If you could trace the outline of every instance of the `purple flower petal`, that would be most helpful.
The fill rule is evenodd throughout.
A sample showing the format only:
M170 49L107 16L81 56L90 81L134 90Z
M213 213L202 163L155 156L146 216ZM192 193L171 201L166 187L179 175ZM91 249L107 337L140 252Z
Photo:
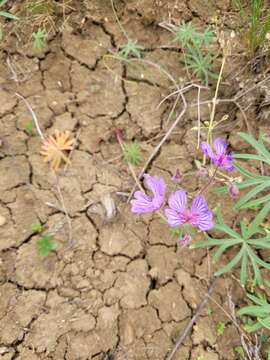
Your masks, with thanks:
M183 190L178 190L170 195L168 202L170 208L178 212L182 212L186 209L187 201L187 195L185 191Z
M226 153L227 145L227 144L224 140L220 138L216 138L214 141L213 145L215 150L216 154L219 156Z
M166 208L164 211L169 225L172 227L176 227L183 224L183 223L180 218L178 212L174 210L169 208Z
M201 149L205 155L211 158L212 159L214 159L215 156L209 143L207 142L202 142L201 145Z
M198 215L208 211L208 205L206 200L204 196L200 195L197 195L193 200L191 209L192 213L198 214Z
M208 211L199 215L197 223L197 227L198 226L200 230L205 231L209 230L214 226L213 217L213 213L212 211Z
M163 205L165 198L166 185L164 180L155 176L151 176L147 174L144 175L146 185L152 192L154 196L147 196L144 192L140 191L135 192L134 198L131 202L132 206L131 211L134 213L147 213L159 210Z
M222 167L226 170L229 171L231 171L235 170L235 166L230 162L226 161L226 163L225 161Z
M146 184L147 188L153 192L154 196L164 196L165 194L166 188L166 184L163 178L160 178L156 176L150 176L149 174L145 174L144 177Z
M233 164L233 153L229 153L226 157L223 163L223 166L222 166L225 170L229 171L233 171L235 168L235 166Z
M140 191L136 191L138 192L135 192L134 197L136 199L131 200L131 204L132 206L131 211L134 213L139 213L137 214L144 213L153 212L153 206L151 197L147 196L147 195Z

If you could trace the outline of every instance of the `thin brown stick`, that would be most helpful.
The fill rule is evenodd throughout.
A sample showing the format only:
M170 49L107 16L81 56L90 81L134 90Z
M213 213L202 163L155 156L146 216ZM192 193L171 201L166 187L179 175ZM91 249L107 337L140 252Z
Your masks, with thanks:
M201 119L200 102L200 97L201 89L199 86L198 90L197 101L198 104L197 113L198 130L197 145L198 150L200 148L200 144L201 128Z
M45 139L45 137L39 125L38 119L37 118L32 108L29 103L23 96L18 93L16 93L14 94L22 100L24 100L23 101L30 112L34 121L38 134L40 137L43 142Z
M67 211L64 201L63 195L60 188L59 183L59 179L56 172L54 171L53 171L55 178L56 182L56 186L60 202L67 221L69 229L69 244L73 243L72 242L72 229L71 220ZM25 104L30 112L34 121L37 131L42 141L44 141L45 137L41 130L37 117L31 106L27 100L21 95L17 93L15 93L16 96L23 100Z
M207 134L207 141L208 143L212 143L212 135L213 125L215 117L216 109L218 94L219 89L225 64L226 62L226 56L224 56L222 60L222 64L220 70L216 87L214 97L212 100L212 109L210 117L210 121ZM205 164L206 158L205 154L204 157L203 163Z
M173 349L170 353L166 359L167 360L172 360L175 354L178 349L182 344L194 325L203 309L209 300L209 298L213 292L216 285L217 279L218 278L214 278L211 283L207 293L202 301L195 311L195 312L192 318L185 329L184 330L179 336L176 341L176 343Z
M70 160L74 152L76 145L77 147L78 140L80 136L81 132L81 129L79 129L76 135L75 140L73 144L72 148L68 155L68 160L65 165L64 170L64 172L65 174L68 168L69 163L70 165Z

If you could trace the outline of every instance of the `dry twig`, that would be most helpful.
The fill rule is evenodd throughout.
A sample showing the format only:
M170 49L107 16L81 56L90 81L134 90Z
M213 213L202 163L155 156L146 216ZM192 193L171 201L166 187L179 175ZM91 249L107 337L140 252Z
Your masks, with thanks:
M205 305L206 305L209 300L209 298L213 292L216 285L217 279L218 278L214 278L211 283L207 293L202 301L195 311L195 312L192 318L184 330L179 336L176 341L176 343L173 349L170 353L166 359L167 360L172 360L175 354L178 349L182 344L196 322Z

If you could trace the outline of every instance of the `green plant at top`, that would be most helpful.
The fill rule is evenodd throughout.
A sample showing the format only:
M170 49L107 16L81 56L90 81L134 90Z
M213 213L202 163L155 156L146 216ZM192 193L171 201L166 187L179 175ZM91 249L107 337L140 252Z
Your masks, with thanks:
M248 316L254 319L254 321L250 324L245 325L245 329L249 332L252 332L257 331L264 327L265 328L269 330L270 330L270 304L267 300L265 296L263 295L258 294L258 295L247 294L247 297L252 301L254 305L249 305L242 308L238 311L238 315L241 316Z
M8 19L14 20L18 20L20 19L16 16L8 12L4 11L0 11L0 16L4 17ZM0 0L0 9L3 5L4 7L5 2L6 4L8 0Z
M139 144L136 142L132 142L134 143L127 144L123 144L123 155L126 162L136 166L137 165L141 162L141 152Z
M259 285L264 283L261 273L261 267L270 270L270 264L261 259L257 254L257 250L270 249L270 234L263 236L261 225L270 210L270 202L268 202L258 213L254 219L249 224L244 220L240 220L240 231L238 232L226 225L219 208L216 213L217 221L214 227L214 230L225 235L221 238L213 238L206 234L206 239L198 242L193 245L192 248L205 248L217 246L218 248L213 257L214 262L217 262L220 258L227 250L232 248L234 249L238 248L237 254L232 256L228 263L216 272L215 275L219 276L228 272L240 264L240 281L244 286L250 278L251 269L253 274L253 285Z
M243 33L246 40L248 50L251 56L254 56L257 50L262 47L266 39L266 35L270 30L270 12L267 8L267 2L263 0L252 0L247 3L249 4L245 6L243 0L234 0L235 5L240 12L244 25Z
M175 30L175 36L174 41L180 42L183 47L185 66L195 75L203 81L207 86L210 78L218 78L217 74L212 71L213 66L214 56L209 50L209 46L213 41L215 37L215 33L208 28L203 32L200 32L193 26L191 22L187 23L182 22Z
M241 166L237 163L235 163L236 168L244 178L242 182L237 184L238 190L250 188L252 189L248 192L237 201L235 205L235 209L256 208L270 201L270 194L265 194L264 195L265 191L269 191L270 185L270 177L253 173L247 170ZM270 138L262 134L259 135L259 139L257 140L249 134L244 133L240 133L241 138L245 140L249 144L253 147L257 154L234 154L234 159L242 159L256 161L261 162L269 166L270 164L270 153L265 146L264 143L270 144ZM222 187L218 189L217 188L217 192L222 193L229 191L227 187Z
M128 39L127 43L121 46L118 52L118 55L124 59L127 59L131 57L141 58L141 53L143 49L143 47L137 44L137 41L134 41L130 39Z
M38 255L42 257L45 257L49 255L51 251L56 249L57 248L57 244L54 242L53 241L53 236L51 235L43 235L39 240L38 238L37 245Z
M38 30L37 31L32 33L33 43L33 48L39 50L43 49L44 48L46 43L46 39L48 35L46 29L42 28L38 28Z

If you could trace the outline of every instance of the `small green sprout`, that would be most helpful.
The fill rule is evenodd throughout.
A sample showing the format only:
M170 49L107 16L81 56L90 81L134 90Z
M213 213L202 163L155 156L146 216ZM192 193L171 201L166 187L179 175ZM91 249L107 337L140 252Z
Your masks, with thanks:
M28 121L25 125L25 131L29 134L27 135L32 136L34 132L34 125L33 121Z
M35 232L39 233L43 231L43 225L39 223L35 223L31 224L31 229Z
M241 358L239 359L245 359L245 355L244 350L242 346L238 346L234 348L235 353Z
M213 66L214 57L209 51L209 53L205 55L199 50L195 48L190 48L188 53L185 55L187 68L189 69L199 78L207 85L208 85L210 77L215 79L219 78L217 74L211 71L211 70Z
M208 309L207 307L207 315L211 316L213 314L213 310L209 307Z
M134 142L130 144L124 144L123 147L123 152L124 158L126 162L136 166L137 165L140 163L141 159L141 152L139 144L136 142Z
M129 39L127 43L125 45L121 46L119 51L118 54L121 57L125 59L127 59L130 57L142 58L141 57L141 52L143 51L143 47L142 47L139 45L137 45L137 41L132 41L134 40Z
M51 251L56 249L57 248L57 244L56 243L51 240L53 240L53 236L51 235L43 235L39 240L38 238L37 245L38 255L42 257L47 257Z
M174 41L178 41L185 47L186 47L192 44L198 46L207 45L211 43L215 37L215 35L213 31L212 31L208 28L202 33L197 31L193 26L191 22L187 23L183 22L181 25L176 28L175 37Z
M203 356L198 356L196 360L208 360Z
M217 328L217 336L222 336L224 334L225 328L226 327L225 323L220 321L219 323L218 321Z
M47 35L46 29L38 28L38 30L37 31L32 33L33 43L33 48L37 50L40 50L44 48L45 46L46 40L48 33Z

